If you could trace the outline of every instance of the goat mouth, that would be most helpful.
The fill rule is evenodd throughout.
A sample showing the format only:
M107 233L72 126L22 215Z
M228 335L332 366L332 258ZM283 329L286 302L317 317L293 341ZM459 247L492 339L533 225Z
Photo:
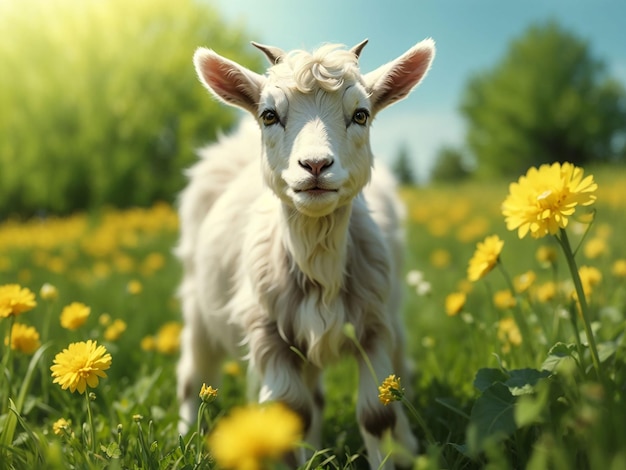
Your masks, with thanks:
M296 189L293 191L297 194L305 193L311 195L320 195L328 193L335 193L339 190L335 189L330 189L316 186L314 187L303 189Z

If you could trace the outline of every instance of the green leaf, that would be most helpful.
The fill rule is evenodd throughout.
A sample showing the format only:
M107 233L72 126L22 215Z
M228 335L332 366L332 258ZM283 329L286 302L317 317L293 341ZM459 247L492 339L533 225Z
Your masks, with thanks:
M545 412L549 406L550 389L549 384L544 381L540 385L536 387L537 393L527 394L518 398L515 405L514 412L514 416L516 424L519 428L530 425L545 422Z
M496 382L485 390L483 394L477 399L472 409L470 419L470 426L474 428L474 438L472 443L468 438L472 453L480 452L488 440L498 440L508 436L514 432L517 428L514 416L514 407L516 399L511 393L508 387L502 383Z
M101 449L109 458L118 459L121 455L121 451L118 444L116 442L112 442L107 446L101 445Z
M575 344L567 344L559 342L554 345L550 350L546 359L542 364L541 369L547 371L554 372L564 359L569 359L577 361L578 357Z
M503 370L494 368L480 368L477 373L474 380L474 385L479 391L483 392L487 389L493 384L499 382L503 383L507 381L509 377Z
M599 361L603 363L614 355L618 348L617 342L613 341L609 341L607 342L599 343L597 346Z
M550 372L545 370L540 371L535 369L527 368L510 371L510 378L504 383L509 389L512 395L517 396L527 394L534 393L535 387L540 380L547 378L550 374Z

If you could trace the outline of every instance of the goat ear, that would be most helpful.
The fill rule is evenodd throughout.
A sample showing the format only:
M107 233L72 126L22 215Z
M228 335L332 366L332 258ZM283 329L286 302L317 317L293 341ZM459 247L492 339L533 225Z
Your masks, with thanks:
M228 104L242 108L256 115L262 87L265 81L264 77L234 62L223 57L209 49L199 47L194 56L194 64L200 80L214 96Z
M252 40L251 44L263 52L272 66L282 61L283 57L287 54L283 50L277 47L269 46L257 43Z
M371 93L371 99L373 114L394 103L405 98L427 73L435 54L435 45L433 40L429 38L420 42L396 59L365 75L364 80Z

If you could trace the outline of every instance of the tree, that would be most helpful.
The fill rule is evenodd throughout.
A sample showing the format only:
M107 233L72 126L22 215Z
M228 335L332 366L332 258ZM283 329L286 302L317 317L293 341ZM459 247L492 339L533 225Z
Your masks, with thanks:
M506 55L495 67L471 78L464 93L461 110L468 123L468 146L475 155L478 173L484 175L523 172L530 166L553 161L568 161L579 165L592 161L603 161L620 159L618 143L626 134L626 95L623 88L608 76L604 63L593 56L587 43L553 22L532 25L521 37L512 42Z
M17 2L0 1L0 34L11 41L0 41L0 217L9 213L31 214L37 211L67 212L107 204L122 206L149 204L158 199L171 201L184 184L182 170L195 160L194 150L234 123L235 114L216 103L198 82L192 64L193 51L200 45L207 45L257 70L263 62L241 29L227 27L211 7L193 0L133 0L21 0Z
M391 168L400 185L414 185L415 181L414 172L411 163L411 159L409 150L405 143L399 149L395 159Z
M431 180L438 182L450 182L459 181L467 178L471 173L462 151L450 146L444 146L438 151L434 165L431 171Z

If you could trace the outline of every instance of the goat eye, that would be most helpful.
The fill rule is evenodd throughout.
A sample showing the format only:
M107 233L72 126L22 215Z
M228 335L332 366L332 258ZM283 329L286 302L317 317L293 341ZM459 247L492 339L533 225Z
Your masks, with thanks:
M279 119L277 114L275 111L271 110L267 110L263 111L260 117L261 117L262 124L267 127L279 123Z
M366 125L369 117L369 112L365 109L360 108L355 111L351 120L355 123L359 125L364 126Z

